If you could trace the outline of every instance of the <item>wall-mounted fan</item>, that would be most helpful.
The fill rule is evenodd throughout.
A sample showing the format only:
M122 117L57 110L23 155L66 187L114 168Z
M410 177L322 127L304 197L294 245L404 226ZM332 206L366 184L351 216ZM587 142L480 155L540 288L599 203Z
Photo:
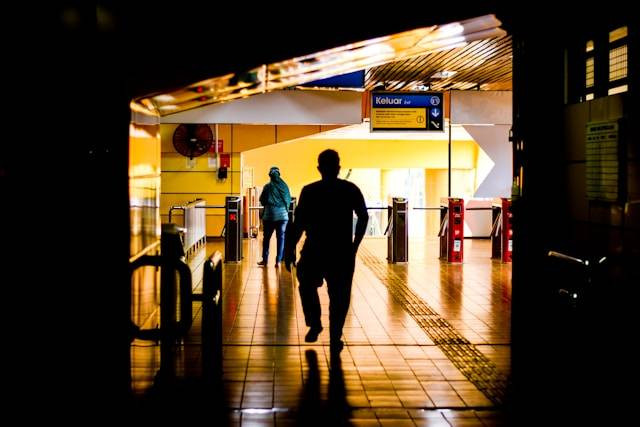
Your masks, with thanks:
M210 127L205 124L180 124L173 133L173 145L177 152L191 159L200 156L208 151L212 144L213 140L213 134Z

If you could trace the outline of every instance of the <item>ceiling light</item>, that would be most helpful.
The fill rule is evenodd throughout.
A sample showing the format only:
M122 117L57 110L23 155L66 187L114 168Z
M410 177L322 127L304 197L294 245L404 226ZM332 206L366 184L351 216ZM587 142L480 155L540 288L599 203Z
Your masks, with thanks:
M444 71L439 71L432 75L431 78L447 78L451 77L457 73L457 71L452 71L442 70Z
M175 100L174 96L173 96L169 94L163 94L155 96L154 95L153 99L158 102L163 103L173 102Z

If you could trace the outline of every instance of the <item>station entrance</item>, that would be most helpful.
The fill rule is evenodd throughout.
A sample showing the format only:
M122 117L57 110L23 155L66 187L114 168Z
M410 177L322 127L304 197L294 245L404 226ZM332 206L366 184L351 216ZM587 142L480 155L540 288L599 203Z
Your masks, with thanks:
M225 388L225 405L233 421L258 419L268 423L287 417L323 416L317 411L294 410L322 400L332 407L359 411L360 416L382 419L387 411L400 419L414 419L415 410L448 419L440 409L467 410L478 420L505 403L511 370L511 260L519 258L513 227L522 212L510 204L522 195L523 181L522 163L510 155L523 150L522 140L510 133L512 110L500 107L511 106L510 41L489 16L461 26L483 35L474 47L498 45L496 81L482 85L452 78L457 72L431 69L422 80L390 79L397 61L371 65L359 98L334 89L343 102L361 102L360 116L341 121L314 110L303 119L288 110L278 117L278 107L283 101L320 95L312 88L296 87L283 71L312 62L276 64L253 70L237 79L202 81L178 93L155 96L154 106L164 111L158 139L162 146L160 207L163 212L188 195L214 206L221 197L234 199L235 210L228 207L223 217L213 212L206 215L207 237L224 237L227 260L222 277L228 287L223 291L222 368L218 380ZM268 262L257 265L261 239L258 201L265 172L276 165L296 196L305 184L314 180L317 153L326 148L334 148L341 154L341 176L362 188L371 211L366 238L358 254L354 276L353 301L344 332L345 351L338 367L331 363L326 333L314 344L308 344L295 276ZM445 78L448 110L440 133L418 136L406 131L402 136L372 132L371 94L381 83L386 91L417 93L435 88ZM185 123L215 127L213 150L200 159L176 157L170 145L177 127ZM242 103L242 113L235 117L205 96L193 97L190 93L218 92L220 86L229 88L229 104ZM463 61L454 47L441 60ZM321 293L324 321L327 325L328 295ZM250 108L249 95L259 98L263 108ZM210 239L206 251L218 249L222 240ZM416 72L427 65L422 61L414 71L406 62L398 68ZM324 372L329 375L327 393L320 391ZM401 51L405 34L390 44ZM153 362L162 355L144 353ZM419 55L411 50L402 61ZM263 78L274 86L265 91ZM293 205L286 207L295 222Z

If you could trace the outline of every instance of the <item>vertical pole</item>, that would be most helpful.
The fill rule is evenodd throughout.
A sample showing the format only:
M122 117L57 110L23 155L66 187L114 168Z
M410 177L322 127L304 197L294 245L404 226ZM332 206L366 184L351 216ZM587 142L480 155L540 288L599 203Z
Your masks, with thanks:
M451 113L452 108L451 107L452 101L451 90L449 90L449 113L448 146L448 197L451 197L451 183L452 153L452 143L451 124L452 120Z

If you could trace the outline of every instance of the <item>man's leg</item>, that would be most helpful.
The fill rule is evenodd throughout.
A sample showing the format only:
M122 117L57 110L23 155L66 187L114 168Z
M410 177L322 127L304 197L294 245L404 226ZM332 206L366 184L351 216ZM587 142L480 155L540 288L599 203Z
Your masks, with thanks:
M313 268L305 262L304 258L301 258L297 265L297 275L299 283L299 291L306 324L310 329L304 340L308 342L315 342L320 331L322 331L321 314L321 307L317 290L318 286L322 284L322 277L315 274Z
M260 264L266 265L268 261L270 240L275 228L275 221L263 221L264 228L263 237L263 241L262 260Z
M353 266L345 266L345 269L338 269L327 274L327 283L330 302L329 309L331 350L338 352L342 350L343 344L341 340L343 329L350 303L353 273Z

